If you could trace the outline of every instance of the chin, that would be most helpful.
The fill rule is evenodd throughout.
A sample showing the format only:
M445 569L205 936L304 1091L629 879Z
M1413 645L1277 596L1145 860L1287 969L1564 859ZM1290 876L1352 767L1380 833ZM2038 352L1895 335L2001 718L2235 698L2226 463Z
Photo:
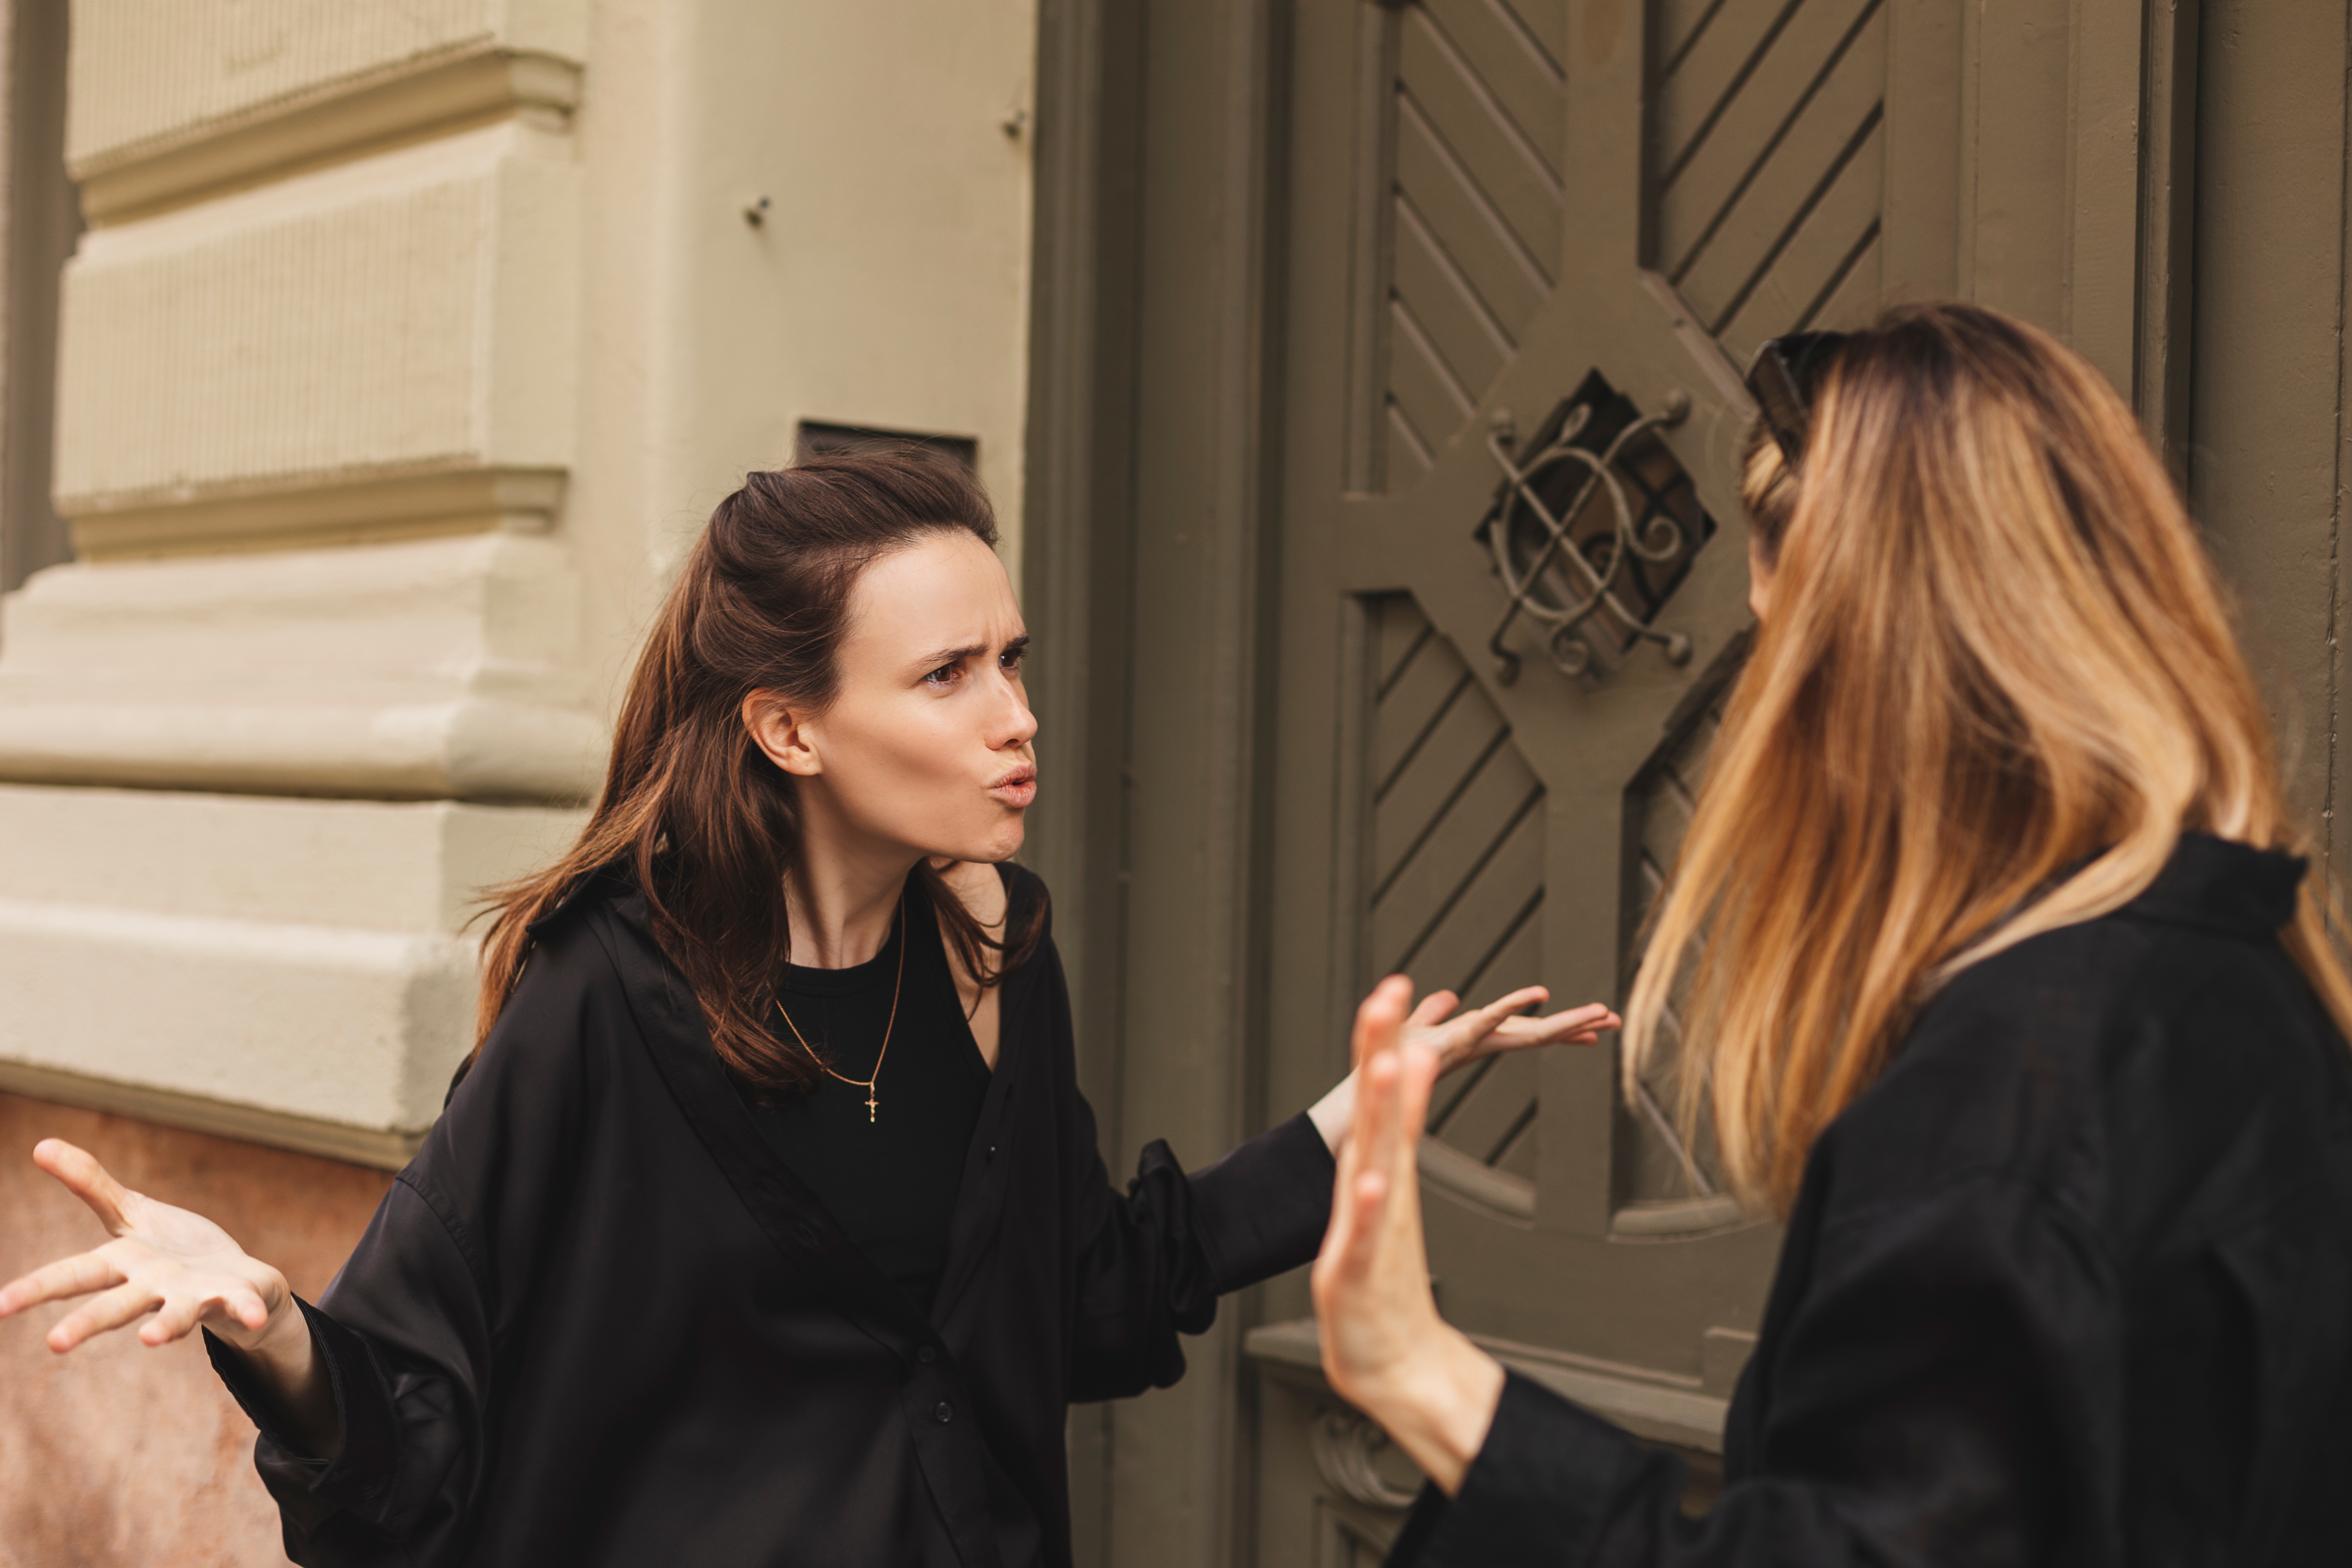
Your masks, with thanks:
M991 851L978 858L992 863L1009 859L1019 853L1025 840L1025 823L1021 816L1015 815L1006 827L992 837Z
M1011 824L975 837L951 849L934 850L934 854L957 861L978 864L992 864L1004 861L1018 854L1025 839L1025 826L1016 817Z

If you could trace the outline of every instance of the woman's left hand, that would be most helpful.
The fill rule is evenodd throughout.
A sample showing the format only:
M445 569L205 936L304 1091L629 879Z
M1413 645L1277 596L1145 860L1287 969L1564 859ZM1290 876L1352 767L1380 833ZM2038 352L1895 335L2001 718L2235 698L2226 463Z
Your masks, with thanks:
M1423 998L1403 1021L1401 1042L1430 1050L1435 1056L1441 1076L1493 1054L1554 1044L1594 1045L1601 1033L1622 1027L1622 1019L1603 1004L1591 1004L1540 1017L1521 1016L1525 1009L1549 1000L1549 990L1528 985L1461 1016L1452 1016L1460 1001L1456 994L1440 989Z

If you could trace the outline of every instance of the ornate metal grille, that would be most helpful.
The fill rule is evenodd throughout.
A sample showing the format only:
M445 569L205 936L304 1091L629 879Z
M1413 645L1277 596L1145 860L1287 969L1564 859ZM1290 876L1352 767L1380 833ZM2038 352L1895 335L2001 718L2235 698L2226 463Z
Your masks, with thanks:
M1533 625L1545 653L1569 676L1597 678L1620 666L1639 640L1655 641L1675 665L1689 659L1692 646L1686 635L1653 630L1650 624L1685 574L1694 555L1716 529L1686 472L1656 433L1687 415L1688 397L1677 393L1664 410L1644 416L1595 369L1523 446L1507 410L1496 415L1486 446L1506 477L1475 533L1488 551L1507 606L1487 645L1506 683L1517 679L1521 659L1505 639L1522 616Z

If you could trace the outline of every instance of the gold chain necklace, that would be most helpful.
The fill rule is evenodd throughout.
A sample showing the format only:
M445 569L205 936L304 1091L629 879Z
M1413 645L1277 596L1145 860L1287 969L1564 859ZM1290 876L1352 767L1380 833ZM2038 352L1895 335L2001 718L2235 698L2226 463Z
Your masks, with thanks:
M830 1076L845 1084L867 1089L866 1104L869 1113L869 1125L876 1121L878 1110L877 1085L895 1026L895 1017L901 993L906 951L902 904L893 929L900 939L900 949L890 1011L872 1078L866 1080L856 1080L836 1071L824 1062L808 1044L785 1009L780 995L775 998L775 1005L797 1041L814 1062Z

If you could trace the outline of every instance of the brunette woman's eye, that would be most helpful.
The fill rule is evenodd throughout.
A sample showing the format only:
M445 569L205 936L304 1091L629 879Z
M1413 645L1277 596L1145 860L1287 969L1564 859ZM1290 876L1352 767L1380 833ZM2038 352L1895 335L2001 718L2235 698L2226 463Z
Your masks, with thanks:
M1026 656L1026 649L1022 647L1007 648L1000 657L1000 668L1017 671L1022 668Z
M923 679L925 683L939 686L950 685L961 672L961 661L951 661L927 673Z

